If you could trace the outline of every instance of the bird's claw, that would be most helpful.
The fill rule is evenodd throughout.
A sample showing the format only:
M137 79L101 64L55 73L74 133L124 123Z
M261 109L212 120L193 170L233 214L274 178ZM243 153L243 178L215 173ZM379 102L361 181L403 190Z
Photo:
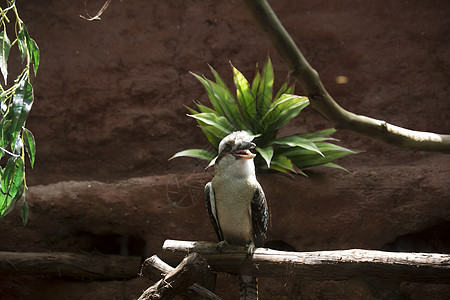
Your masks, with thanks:
M228 242L224 240L225 241L220 241L217 245L216 247L219 252L222 252L224 246L228 245Z
M256 248L254 243L252 242L251 242L246 245L247 254L247 258L248 257L254 256L253 255L255 251L255 247Z

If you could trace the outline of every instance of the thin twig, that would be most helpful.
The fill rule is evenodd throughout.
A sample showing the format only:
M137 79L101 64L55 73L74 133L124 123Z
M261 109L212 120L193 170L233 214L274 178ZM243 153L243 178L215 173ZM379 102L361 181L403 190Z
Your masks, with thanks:
M13 157L17 158L21 156L16 154L15 154L9 151L2 147L0 147L0 150L12 156Z
M96 15L92 17L88 12L87 9L86 4L86 0L85 3L85 11L88 18L82 15L80 15L80 17L88 21L98 20L102 20L101 19L100 17L110 4L111 0L107 0L101 8L97 13Z

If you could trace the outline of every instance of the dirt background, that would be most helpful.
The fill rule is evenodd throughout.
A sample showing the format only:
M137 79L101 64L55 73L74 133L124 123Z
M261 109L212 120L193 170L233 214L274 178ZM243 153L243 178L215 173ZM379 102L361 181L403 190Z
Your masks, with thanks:
M170 156L183 149L208 147L206 140L190 118L184 105L192 106L192 100L208 101L201 86L188 71L210 76L208 64L212 65L232 87L229 60L249 78L253 77L256 63L263 64L270 54L275 70L277 87L286 77L288 71L240 1L113 1L98 22L89 22L79 17L87 12L94 16L104 1L19 1L19 13L41 49L41 63L37 78L33 79L36 99L27 124L37 140L36 168L27 170L28 192L26 198L31 210L27 227L22 227L19 208L0 222L0 250L30 252L76 252L97 251L108 254L119 254L118 242L124 236L130 237L127 253L144 257L159 253L164 239L214 240L214 234L208 222L201 197L202 187L212 174L203 171L205 163L186 158L167 161ZM315 1L271 1L273 8L337 102L348 110L416 130L450 133L449 111L450 3L445 0L431 1L355 0ZM350 173L320 168L309 171L310 178L263 174L261 180L271 206L272 220L268 240L285 242L300 251L359 248L407 251L449 252L450 192L448 187L450 163L447 155L404 150L346 132L337 132L341 145L365 152L339 161ZM260 279L261 299L444 299L450 292L449 285L430 285L370 280L362 277L340 282L290 278ZM138 278L126 281L77 281L64 278L3 275L0 285L1 299L135 299L151 282ZM329 124L311 108L307 109L281 133L308 132L328 128ZM237 280L230 276L221 276L217 292L226 299L237 299ZM348 76L348 84L337 84L336 76ZM21 59L12 56L9 64L19 64Z

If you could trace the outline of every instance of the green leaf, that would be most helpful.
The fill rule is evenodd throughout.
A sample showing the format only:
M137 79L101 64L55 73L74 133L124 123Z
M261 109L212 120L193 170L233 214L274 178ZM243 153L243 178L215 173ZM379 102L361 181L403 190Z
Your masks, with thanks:
M288 174L293 173L300 174L305 176L308 177L306 174L296 167L290 159L282 155L278 155L276 156L275 156L271 163L270 169L271 169L283 172Z
M212 68L213 67L209 65L211 73L212 73L215 79L217 84L218 84L226 90L231 94L229 91L228 87L227 86L223 81L219 75L216 71L216 70Z
M24 23L20 22L21 29L18 34L19 46L19 51L21 55L22 61L28 56L30 61L33 65L34 73L36 76L40 61L40 52L36 42L30 37L27 29Z
M283 94L277 101L272 103L269 109L263 119L266 124L266 128L272 128L279 129L287 123L293 118L297 116L303 109L309 105L309 101L308 98L294 95Z
M291 174L291 171L288 169L282 167L278 165L272 164L271 163L270 169L280 172L288 174Z
M313 142L334 141L338 141L338 139L333 138L328 135L322 134L321 132L317 132L315 133L308 133L296 134L297 136L311 140Z
M218 129L213 126L209 125L205 126L200 126L200 127L206 135L207 132L209 138L208 139L210 143L214 148L218 148L218 146L220 142L227 134Z
M211 145L212 145L215 147L217 147L220 141L220 139L216 134L212 134L211 131L206 128L211 127L215 128L213 126L209 126L204 122L203 122L200 120L196 120L199 126L207 138ZM194 115L200 113L193 109L186 106L187 109ZM214 110L212 113L216 114L215 113ZM216 131L216 130L217 129L213 130Z
M194 109L187 106L185 106L190 112L192 114L198 114L199 112L195 110Z
M5 85L7 84L7 79L8 71L7 62L10 51L11 45L10 41L5 30L0 33L0 44L1 48L0 53L0 69L4 79Z
M359 151L355 151L338 145L326 142L317 142L316 144L319 149L323 152L349 152L353 154L358 153L359 153Z
M9 112L8 114L4 116L0 123L0 146L4 148L7 148L9 144L10 144L12 139L11 130L11 123L12 123L11 119L11 115Z
M34 137L31 131L25 128L23 130L23 137L25 149L28 155L32 169L34 167L35 157L36 150L35 141Z
M274 157L271 162L271 169L273 165L274 166L277 166L285 169L295 173L296 171L294 168L294 167L291 160L285 156L283 155L278 155Z
M257 95L257 93L261 77L260 72L257 70L256 74L252 82L252 91L253 95Z
M225 88L219 84L212 81L199 76L193 73L190 73L193 75L202 83L207 93L209 99L217 115L223 116L227 117L232 124L236 124L240 128L246 128L246 126L238 105L234 99L233 95L229 91L225 86Z
M267 167L270 167L271 161L273 156L274 150L272 146L269 146L264 148L256 147L256 151L261 154L261 155L265 161L267 165Z
M24 162L22 158L21 157L17 157L15 160L15 170L13 179L17 186L18 181L19 182L23 182L24 176Z
M334 144L325 142L316 142L315 144L318 148L325 156L329 155L329 153L338 152L342 152L344 153L355 154L359 152L355 151L354 151ZM315 155L316 153L308 149L298 147L296 148L291 148L285 151L283 151L283 155L285 155L291 157L306 155Z
M287 94L294 94L295 88L295 84L294 84L290 86L289 86L285 92Z
M28 54L27 39L27 35L25 27L21 27L23 28L18 32L17 38L18 42L18 47L22 62L23 63L26 59Z
M232 64L234 82L236 87L237 98L243 114L247 119L247 124L252 124L256 116L256 105L255 101L250 85L247 80L240 71L236 69Z
M14 141L21 129L24 124L29 112L31 109L33 101L33 90L31 84L23 77L13 95L12 112L12 118L11 131L14 139Z
M172 156L169 160L171 160L178 157L191 157L206 160L209 162L215 157L215 153L205 149L188 149L179 152Z
M298 168L302 168L301 169L313 166L322 165L326 164L339 158L343 158L344 157L356 153L352 151L331 151L329 152L323 152L325 156L325 157L320 156L316 154L303 155L293 156L289 156Z
M197 80L199 80L204 87L207 93L209 99L215 111L220 115L224 115L223 111L222 111L220 103L219 104L220 98L214 92L211 87L210 81L205 78L194 73L190 72Z
M280 96L281 98L281 95L286 94L287 86L287 84L289 83L285 82L283 84L273 99L274 99L275 102Z
M10 157L12 158L9 158L5 167L2 174L1 181L1 190L2 194L8 194L9 188L13 181L15 171L16 171L15 165L15 161L18 159L14 157Z
M203 105L197 101L194 101L195 105L197 106L200 111L201 112L212 113L217 114L217 112L215 110ZM186 106L189 110L191 110L190 108ZM197 113L199 112L194 112Z
M2 173L1 181L0 200L0 218L10 212L13 208L16 201L20 198L23 193L24 185L23 177L24 173L23 160L19 157L11 157L8 161L6 166Z
M220 140L215 145L215 146L219 146L218 145L221 139L223 139L229 133L226 133L215 127L211 125L206 125L204 126L199 126L203 129L207 131L213 135Z
M246 127L240 111L239 107L230 91L217 72L210 66L210 69L216 80L216 84L212 84L212 81L208 81L212 90L214 90L215 94L218 99L223 111L223 116L227 117L231 123L236 124L241 128Z
M194 118L203 122L209 125L211 125L225 133L228 134L232 132L234 128L233 127L225 117L221 116L217 116L216 114L212 113L197 113L199 114L187 115L190 117Z
M337 130L334 128L328 128L330 129L326 129L319 132L321 134L326 136L330 136L336 132Z
M344 171L349 172L347 169L341 166L334 163L330 163L332 162L328 163L327 163L322 166L333 168L339 169Z
M256 97L258 114L260 117L264 116L269 108L272 101L273 94L273 90L274 76L272 64L270 58L268 58L267 62L263 69L259 86L258 91Z
M299 114L305 107L309 105L309 102L307 102L302 105L297 106L287 110L281 114L280 115L278 119L274 122L273 121L272 126L275 128L280 128L287 124L288 122L294 118L299 115Z
M24 182L22 181L18 181L16 186L15 184L10 191L10 194L6 197L7 199L5 202L8 204L4 210L0 210L0 218L6 215L11 211L12 211L17 200L23 195L24 187Z
M294 147L298 147L306 149L317 153L322 156L323 156L322 152L319 149L311 140L306 139L299 136L293 135L295 136L290 136L279 138L273 141L273 144L277 144L283 146Z
M37 44L34 40L30 38L29 40L29 44L28 48L30 52L30 55L32 59L33 65L34 74L36 77L40 62L40 53L39 48Z
M275 122L279 118L281 114L287 110L291 110L297 107L304 105L309 102L308 98L290 94L283 94L282 96L271 103L269 108L266 112L263 118L263 121L271 123Z
M22 205L22 215L23 225L26 226L27 224L29 212L29 207L27 203L24 198Z

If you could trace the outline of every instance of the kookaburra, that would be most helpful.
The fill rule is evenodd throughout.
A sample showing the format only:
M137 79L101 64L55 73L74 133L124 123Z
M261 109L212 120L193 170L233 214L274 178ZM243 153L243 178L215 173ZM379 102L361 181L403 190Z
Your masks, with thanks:
M224 244L243 245L247 246L248 255L252 255L255 247L261 246L266 236L268 225L268 207L264 193L255 175L255 167L253 158L257 155L249 151L256 146L252 141L254 137L242 130L228 135L219 143L218 155L209 165L215 165L215 173L212 181L205 185L205 197L206 205L210 219L220 241L219 248ZM238 277L240 282L241 299L257 299L258 295L257 288L257 277L242 275Z

